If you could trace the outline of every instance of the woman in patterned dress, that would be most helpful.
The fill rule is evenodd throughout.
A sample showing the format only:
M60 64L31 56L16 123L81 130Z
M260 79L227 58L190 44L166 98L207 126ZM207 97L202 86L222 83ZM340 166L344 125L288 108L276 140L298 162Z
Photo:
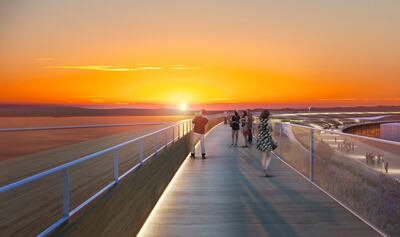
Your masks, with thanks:
M271 126L269 122L269 116L270 114L268 110L263 110L259 117L260 121L259 125L258 126L257 145L257 149L261 151L261 164L263 168L265 177L270 177L269 173L267 171L269 165L271 160L271 156L270 152L274 150L276 147L276 145L273 140L271 134L272 130Z

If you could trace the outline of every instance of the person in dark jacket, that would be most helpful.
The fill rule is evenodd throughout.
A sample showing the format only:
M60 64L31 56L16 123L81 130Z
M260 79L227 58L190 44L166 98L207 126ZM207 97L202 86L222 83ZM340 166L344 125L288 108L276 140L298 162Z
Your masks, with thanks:
M248 126L247 124L248 130L248 143L251 144L252 144L253 136L252 130L253 122L253 118L252 114L250 110L247 111L248 121Z
M258 126L257 147L257 149L261 151L261 163L264 173L265 177L269 177L271 176L268 171L268 168L271 161L271 151L273 151L276 147L276 145L273 140L271 135L272 129L269 120L269 116L270 114L268 110L264 110L260 115L259 120L260 118L260 122Z
M240 120L242 129L242 133L244 138L244 145L241 147L246 148L248 147L248 131L249 133L248 124L248 118L247 111L243 111L243 112L242 116Z
M230 123L232 130L232 146L237 146L238 140L238 136L240 128L240 117L237 111L234 111L234 115L231 118L231 123Z

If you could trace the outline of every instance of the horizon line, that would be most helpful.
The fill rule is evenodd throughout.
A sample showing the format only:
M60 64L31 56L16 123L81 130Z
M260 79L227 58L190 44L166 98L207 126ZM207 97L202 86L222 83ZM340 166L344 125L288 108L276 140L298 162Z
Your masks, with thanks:
M141 103L133 104L78 104L56 103L0 103L0 107L27 106L42 106L65 107L70 108L93 109L130 109L153 110L180 110L175 106L171 106L160 104L145 104ZM310 104L286 104L282 105L278 104L245 103L230 104L220 103L214 104L191 104L187 111L195 111L201 108L205 107L209 107L208 110L235 110L231 107L241 107L237 109L242 109L249 106L249 109L264 109L268 107L273 110L286 109L308 109L310 106ZM395 107L399 107L400 110L400 105L391 105L379 104L377 105L311 105L311 108L318 109L350 108L360 108ZM221 108L225 105L226 108ZM214 108L219 106L220 108ZM210 108L215 107L212 109Z

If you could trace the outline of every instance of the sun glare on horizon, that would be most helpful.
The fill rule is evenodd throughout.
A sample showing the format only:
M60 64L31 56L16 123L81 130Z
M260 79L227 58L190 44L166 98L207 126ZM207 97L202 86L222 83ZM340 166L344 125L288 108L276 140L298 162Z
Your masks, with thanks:
M188 107L186 103L183 103L179 105L179 109L182 111L186 111Z

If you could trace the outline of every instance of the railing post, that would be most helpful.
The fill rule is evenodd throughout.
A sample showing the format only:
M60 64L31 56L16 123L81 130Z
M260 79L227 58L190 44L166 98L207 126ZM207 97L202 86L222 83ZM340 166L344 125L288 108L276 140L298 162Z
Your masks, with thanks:
M117 150L114 155L114 181L117 182L118 182L119 174L119 162L120 152L121 151Z
M310 181L313 181L314 179L314 129L311 129L310 132L310 152L309 169L309 177Z
M157 135L158 135L158 131L157 133L153 135L155 135L154 138L155 136L154 141L154 156L158 155L157 154L157 144L158 142L156 134Z
M165 148L167 148L168 144L168 129L166 129L165 132Z
M174 135L175 131L174 133L175 130L175 126L173 126L172 129L172 142L174 145L175 141L175 133Z
M140 151L139 152L140 164L143 164L143 141L142 140L144 139L140 139L140 150L139 148Z
M178 141L180 138L180 130L181 124L179 122L178 127Z
M186 128L185 124L186 126L186 122L184 122L183 125L183 137L185 134L185 130L186 132L185 126Z
M63 171L63 216L65 217L69 217L70 203L70 184L69 173L67 169Z

